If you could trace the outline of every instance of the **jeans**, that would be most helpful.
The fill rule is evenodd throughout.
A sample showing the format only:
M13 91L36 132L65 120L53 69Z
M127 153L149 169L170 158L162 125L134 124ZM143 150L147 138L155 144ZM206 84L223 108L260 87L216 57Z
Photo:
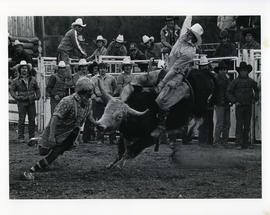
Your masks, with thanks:
M247 147L247 146L249 143L249 134L250 126L252 111L252 105L239 105L237 106L236 107L236 135L235 133L236 139L236 143L242 146L243 147Z
M28 115L29 127L28 125L29 139L35 136L35 119L36 113L35 102L32 103L27 105L21 104L19 101L18 103L19 120L18 125L18 138L20 139L24 139L24 135L25 121L26 114Z
M215 108L216 118L216 122L214 136L214 143L227 143L229 137L230 121L230 106L228 106L216 105Z

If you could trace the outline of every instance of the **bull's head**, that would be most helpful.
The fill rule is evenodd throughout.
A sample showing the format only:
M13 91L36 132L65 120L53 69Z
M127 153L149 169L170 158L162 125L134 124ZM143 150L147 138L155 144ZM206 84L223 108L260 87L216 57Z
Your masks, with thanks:
M107 103L106 107L102 116L98 121L98 127L100 130L109 131L117 130L124 119L126 119L127 115L130 114L136 116L140 116L146 113L149 110L146 110L142 112L137 111L128 106L125 102L118 98L113 97L107 93L106 92L103 87L102 83L99 80L98 83L99 87L104 99L108 102Z

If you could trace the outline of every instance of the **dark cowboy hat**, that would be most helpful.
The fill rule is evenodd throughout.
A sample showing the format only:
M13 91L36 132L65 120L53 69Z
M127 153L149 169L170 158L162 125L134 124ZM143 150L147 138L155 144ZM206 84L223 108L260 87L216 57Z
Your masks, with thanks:
M253 68L252 67L251 65L246 63L247 62L241 62L239 66L240 67L236 67L236 71L238 72L243 71L247 71L249 74L251 72Z
M228 67L224 61L223 60L219 62L218 66L218 70L227 69L228 69Z

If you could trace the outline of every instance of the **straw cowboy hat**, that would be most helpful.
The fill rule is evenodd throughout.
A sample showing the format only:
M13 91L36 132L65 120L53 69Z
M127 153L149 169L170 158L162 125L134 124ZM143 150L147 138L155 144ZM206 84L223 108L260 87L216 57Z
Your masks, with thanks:
M199 66L202 66L210 64L212 62L208 61L208 60L206 56L207 55L202 55L199 62Z
M87 66L90 64L85 60L87 59L82 58L84 59L80 59L78 64L79 68L81 66Z
M31 71L32 70L32 66L31 63L27 63L25 60L21 60L23 61L19 61L21 62L15 66L15 69L20 72L20 68L23 66L27 66L28 67L28 71Z
M165 67L165 61L163 60L158 60L157 68L160 68L161 69Z
M124 43L127 41L124 41L124 36L120 34L119 34L115 40L116 42L120 43Z
M241 62L239 66L240 67L236 67L236 71L239 73L241 71L247 71L249 74L253 69L253 67L249 64L248 64L245 62Z
M79 26L84 27L87 25L85 24L83 24L83 20L80 18L79 18L75 20L76 21L71 24L73 26L77 26L75 25Z
M19 45L23 46L23 42L22 44L19 40L15 40L14 45L14 46L18 46Z
M59 61L58 65L56 66L59 68L65 68L66 66L65 62L63 61Z
M145 44L151 40L153 43L154 41L154 37L153 36L149 37L147 35L143 35L145 36L142 36L143 43Z
M122 68L123 70L124 66L128 65L132 65L131 66L135 64L131 61L130 57L127 57L123 59L122 64Z
M195 24L189 28L187 29L193 33L197 40L196 44L197 43L199 45L201 44L202 40L201 36L204 32L204 31L201 25L197 23Z
M102 35L98 35L96 39L97 40L94 40L95 45L98 41L103 41L105 47L107 44L107 39L105 39Z
M94 89L94 85L92 81L89 78L85 77L81 77L81 79L80 77L76 83L75 88L75 90L77 93L81 91L87 91L92 90Z

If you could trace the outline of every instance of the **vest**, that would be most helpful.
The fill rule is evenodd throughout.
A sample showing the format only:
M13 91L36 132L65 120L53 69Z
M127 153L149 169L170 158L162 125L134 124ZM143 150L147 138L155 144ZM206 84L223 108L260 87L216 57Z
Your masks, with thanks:
M55 84L52 90L52 93L51 93L53 97L57 95L61 98L65 97L66 95L66 85L65 80L64 80L57 75L54 75L54 76L56 80Z

